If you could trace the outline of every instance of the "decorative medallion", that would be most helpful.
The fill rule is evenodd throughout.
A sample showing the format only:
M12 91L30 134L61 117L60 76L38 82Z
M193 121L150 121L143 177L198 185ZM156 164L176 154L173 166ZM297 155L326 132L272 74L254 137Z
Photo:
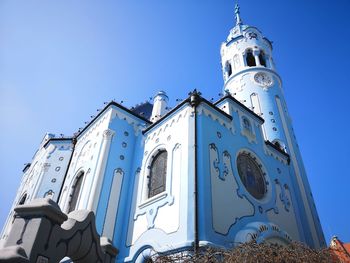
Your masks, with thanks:
M271 76L264 72L259 72L254 75L254 81L259 85L264 87L268 87L272 86L273 82L273 80Z

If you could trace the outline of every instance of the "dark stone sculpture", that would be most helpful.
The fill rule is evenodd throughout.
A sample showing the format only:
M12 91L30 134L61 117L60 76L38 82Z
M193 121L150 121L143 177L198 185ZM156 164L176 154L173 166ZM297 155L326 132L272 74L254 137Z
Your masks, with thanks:
M27 204L17 206L15 209L15 214L10 233L3 248L0 248L0 262L13 263L31 262L38 263L44 263L48 262L52 263L59 262L65 257L69 257L74 263L83 263L94 262L113 263L118 252L117 250L107 238L98 236L95 226L95 217L93 212L85 210L79 210L69 213L68 216L62 212L57 204L49 198L36 199Z

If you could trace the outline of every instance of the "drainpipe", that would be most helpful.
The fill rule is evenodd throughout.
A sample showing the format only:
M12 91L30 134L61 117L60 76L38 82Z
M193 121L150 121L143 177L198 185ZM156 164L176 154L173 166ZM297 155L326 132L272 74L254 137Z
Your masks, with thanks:
M198 253L199 244L198 221L199 223L198 216L198 186L197 181L198 181L197 160L197 150L198 146L197 139L197 114L196 109L200 102L200 93L196 91L196 89L188 95L190 95L190 105L192 106L194 115L194 168L194 213L195 211L194 218L194 242L193 247L195 255Z

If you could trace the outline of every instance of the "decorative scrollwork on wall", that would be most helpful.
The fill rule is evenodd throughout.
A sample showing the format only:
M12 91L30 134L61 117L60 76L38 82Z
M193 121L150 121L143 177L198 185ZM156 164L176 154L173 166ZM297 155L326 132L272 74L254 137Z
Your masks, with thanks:
M254 205L243 195L238 195L240 187L235 176L233 171L231 155L228 151L224 150L221 155L218 149L214 143L210 143L209 146L209 157L210 169L211 185L212 219L215 232L226 235L231 227L237 223L241 218L254 215L255 213ZM218 156L222 156L222 161L221 163Z

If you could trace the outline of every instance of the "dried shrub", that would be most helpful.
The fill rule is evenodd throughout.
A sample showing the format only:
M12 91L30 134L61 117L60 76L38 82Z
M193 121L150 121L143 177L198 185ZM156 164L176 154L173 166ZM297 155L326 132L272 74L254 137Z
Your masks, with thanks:
M308 263L342 263L334 254L331 249L327 248L316 250L317 249L312 249L301 243L295 242L285 246L275 244L250 242L239 245L231 250L221 250L209 248L207 249L203 249L198 253L196 254L188 252L177 253L172 255L165 255L155 254L152 258L153 262L158 263L180 262L185 263L223 263L221 262L230 263L297 263L301 262Z

